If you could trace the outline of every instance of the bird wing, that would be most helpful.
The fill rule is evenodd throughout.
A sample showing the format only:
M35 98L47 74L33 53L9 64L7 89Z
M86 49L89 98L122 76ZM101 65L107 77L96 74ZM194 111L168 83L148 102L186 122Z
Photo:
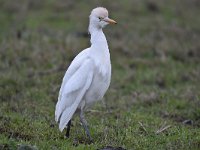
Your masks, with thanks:
M64 76L61 86L59 93L58 100L58 102L61 98L62 93L63 89L64 86L67 82L78 69L81 65L83 62L83 61L87 56L89 49L90 48L88 48L84 50L76 56L67 70Z
M86 58L78 68L64 84L61 92L60 99L57 103L56 107L55 116L57 122L60 121L59 125L59 129L62 131L66 126L69 121L72 117L80 103L87 90L90 86L92 82L94 70L94 64L92 59L90 58Z

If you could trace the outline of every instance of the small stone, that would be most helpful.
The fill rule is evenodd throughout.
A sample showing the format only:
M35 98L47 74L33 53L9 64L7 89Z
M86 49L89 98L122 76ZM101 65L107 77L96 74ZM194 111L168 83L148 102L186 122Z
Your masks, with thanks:
M38 150L35 146L27 145L20 145L17 150Z
M193 123L193 121L188 119L189 120L185 120L184 119L183 124L192 125Z

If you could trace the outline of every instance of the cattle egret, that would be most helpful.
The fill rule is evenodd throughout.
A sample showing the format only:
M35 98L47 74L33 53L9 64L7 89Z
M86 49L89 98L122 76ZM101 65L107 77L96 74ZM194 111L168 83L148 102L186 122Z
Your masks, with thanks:
M109 24L116 24L116 22L108 17L108 12L106 8L100 7L96 7L98 8L93 9L89 17L90 21L89 22L89 32L91 35L91 47L88 48L79 53L74 59L66 72L64 77L62 83L59 94L58 101L56 105L55 115L55 119L59 124L59 128L61 133L66 126L67 128L66 137L69 137L70 126L71 124L71 119L75 112L80 113L80 120L82 124L89 139L91 140L91 136L87 126L87 123L84 116L84 111L96 101L101 100L106 92L110 84L111 76L111 68L110 55L108 46L106 38L102 30L102 28Z

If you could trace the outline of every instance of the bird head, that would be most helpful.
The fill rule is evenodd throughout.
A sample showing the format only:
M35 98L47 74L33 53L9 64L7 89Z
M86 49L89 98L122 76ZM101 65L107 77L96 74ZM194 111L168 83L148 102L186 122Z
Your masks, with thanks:
M110 24L117 24L117 22L113 20L108 17L108 12L106 8L100 7L98 7L96 8L91 11L90 18L90 27L97 28L97 29L101 29L107 25Z

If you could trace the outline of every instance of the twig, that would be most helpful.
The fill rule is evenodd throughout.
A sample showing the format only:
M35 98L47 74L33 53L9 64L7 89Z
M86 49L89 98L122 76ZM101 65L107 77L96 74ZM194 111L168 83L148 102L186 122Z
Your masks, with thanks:
M91 109L86 112L97 113L102 113L102 111Z
M142 130L146 132L144 133L147 133L147 131L143 124L139 121L138 123L140 124Z
M171 125L166 125L168 126L162 127L158 130L157 129L156 134L162 133L163 132L171 127Z

